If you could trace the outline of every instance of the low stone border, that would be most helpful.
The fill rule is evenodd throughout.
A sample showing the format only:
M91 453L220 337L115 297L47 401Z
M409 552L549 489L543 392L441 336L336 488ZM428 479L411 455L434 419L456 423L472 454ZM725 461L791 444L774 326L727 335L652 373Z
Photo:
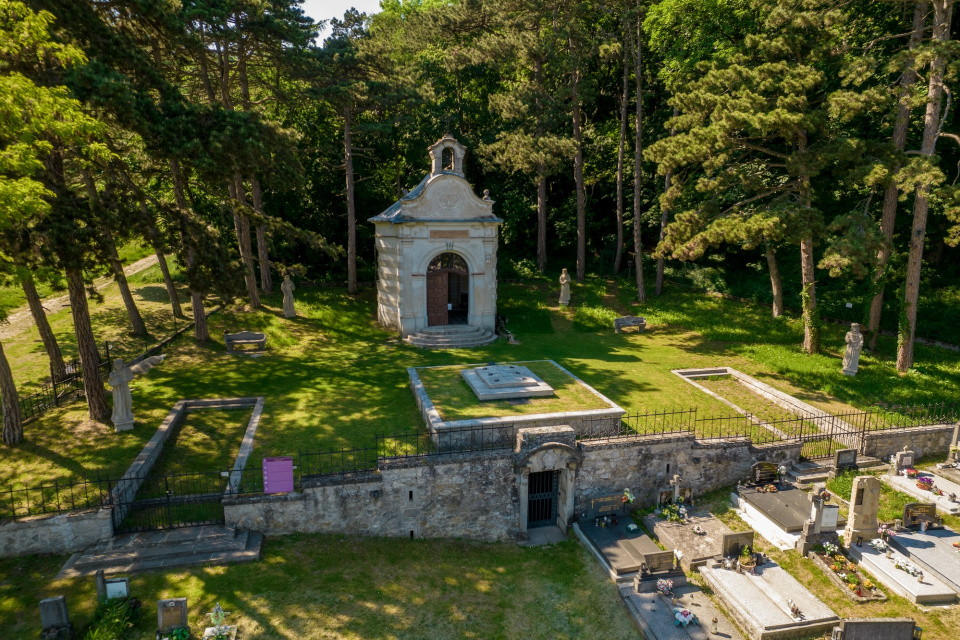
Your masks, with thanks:
M811 550L807 555L829 578L848 598L858 603L875 602L885 602L888 598L878 587L874 586L874 592L880 595L858 597L855 592L849 588L829 566L823 561L821 557ZM858 564L858 570L866 576L866 573ZM878 583L875 577L871 577L871 582Z

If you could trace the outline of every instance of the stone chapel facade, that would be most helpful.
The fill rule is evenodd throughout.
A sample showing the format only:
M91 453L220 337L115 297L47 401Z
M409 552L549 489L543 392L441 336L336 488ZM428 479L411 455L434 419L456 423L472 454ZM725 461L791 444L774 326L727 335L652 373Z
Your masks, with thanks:
M432 164L430 173L413 189L380 214L369 219L375 226L375 239L378 258L378 320L383 326L397 330L404 339L428 328L462 325L493 334L496 328L496 274L499 219L493 212L493 203L486 191L483 198L478 197L464 177L463 167L466 148L450 135L446 135L428 148Z

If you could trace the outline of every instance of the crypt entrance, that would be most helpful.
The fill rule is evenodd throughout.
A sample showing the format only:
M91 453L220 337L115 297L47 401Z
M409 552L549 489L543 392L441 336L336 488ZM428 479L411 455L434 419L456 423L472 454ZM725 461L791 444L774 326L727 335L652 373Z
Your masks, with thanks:
M466 261L458 254L451 252L444 252L435 257L430 263L427 270L427 312L428 326L436 326L452 324L468 325L469 309L469 272Z

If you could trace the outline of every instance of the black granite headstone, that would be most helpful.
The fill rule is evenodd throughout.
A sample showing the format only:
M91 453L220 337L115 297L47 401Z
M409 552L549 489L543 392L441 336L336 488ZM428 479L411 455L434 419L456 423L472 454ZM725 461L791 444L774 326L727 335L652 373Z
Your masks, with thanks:
M747 546L753 549L754 539L754 531L743 532L724 533L721 538L721 554L725 557L738 557L743 547Z
M903 524L904 528L916 528L920 526L921 521L933 522L937 519L936 510L936 505L933 503L909 503L904 507Z
M837 472L848 468L855 468L857 465L857 461L858 449L839 449L834 451L833 467Z
M833 635L844 640L910 640L914 638L915 621L910 618L864 618L860 619L843 619Z
M775 463L765 462L758 462L753 465L751 469L751 481L755 484L763 485L776 483L778 479L778 467Z
M614 495L598 496L588 498L584 518L588 520L598 517L610 515L614 514L618 515L625 514L625 504L623 501L622 494L612 494Z

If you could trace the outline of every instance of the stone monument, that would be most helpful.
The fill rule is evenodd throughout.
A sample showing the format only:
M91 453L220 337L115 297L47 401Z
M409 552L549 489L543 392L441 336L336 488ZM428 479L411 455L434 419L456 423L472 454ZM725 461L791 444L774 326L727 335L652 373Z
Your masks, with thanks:
M555 395L553 388L525 366L517 365L490 365L471 369L461 369L461 376L480 401L495 400L518 399L536 397L547 397Z
M496 327L498 228L502 221L493 212L494 203L486 193L482 199L476 195L464 174L465 147L448 133L428 148L432 165L430 171L417 186L380 214L368 220L375 225L375 238L378 266L378 322L385 327L397 330L402 338L407 338L429 327L460 323L495 334Z
M859 323L852 323L850 331L846 334L845 338L846 346L843 358L842 370L844 375L853 376L857 373L860 355L864 342L864 338L860 331L860 327Z
M847 525L844 531L844 542L848 547L859 543L867 542L879 537L878 528L878 517L881 483L879 479L873 476L857 476L853 481Z
M292 318L296 317L296 311L294 305L293 292L296 288L289 275L285 275L280 288L283 293L283 313L285 318Z
M61 595L41 600L39 604L42 633L41 637L45 640L68 640L74 637L72 624L70 622L65 597Z
M187 598L177 598L158 600L158 629L162 634L180 628L188 628L188 617Z
M570 285L571 279L566 268L563 268L559 281L561 285L561 290L559 300L559 305L565 306L569 304L570 300Z
M126 366L124 361L118 358L114 362L114 369L108 377L108 382L112 388L113 404L112 422L114 423L116 432L120 432L133 429L135 422L132 410L132 395L128 384L136 377L146 373L152 368L163 362L165 354L150 357L130 366Z
M908 449L909 448L905 445L902 450L896 453L891 456L891 463L888 471L889 475L899 475L906 469L913 467L915 458L915 452Z
M797 540L796 547L797 552L804 556L811 550L813 546L827 542L837 543L836 529L839 510L837 506L827 504L831 496L823 484L817 484L808 496L811 503L811 516L804 524L801 534Z

